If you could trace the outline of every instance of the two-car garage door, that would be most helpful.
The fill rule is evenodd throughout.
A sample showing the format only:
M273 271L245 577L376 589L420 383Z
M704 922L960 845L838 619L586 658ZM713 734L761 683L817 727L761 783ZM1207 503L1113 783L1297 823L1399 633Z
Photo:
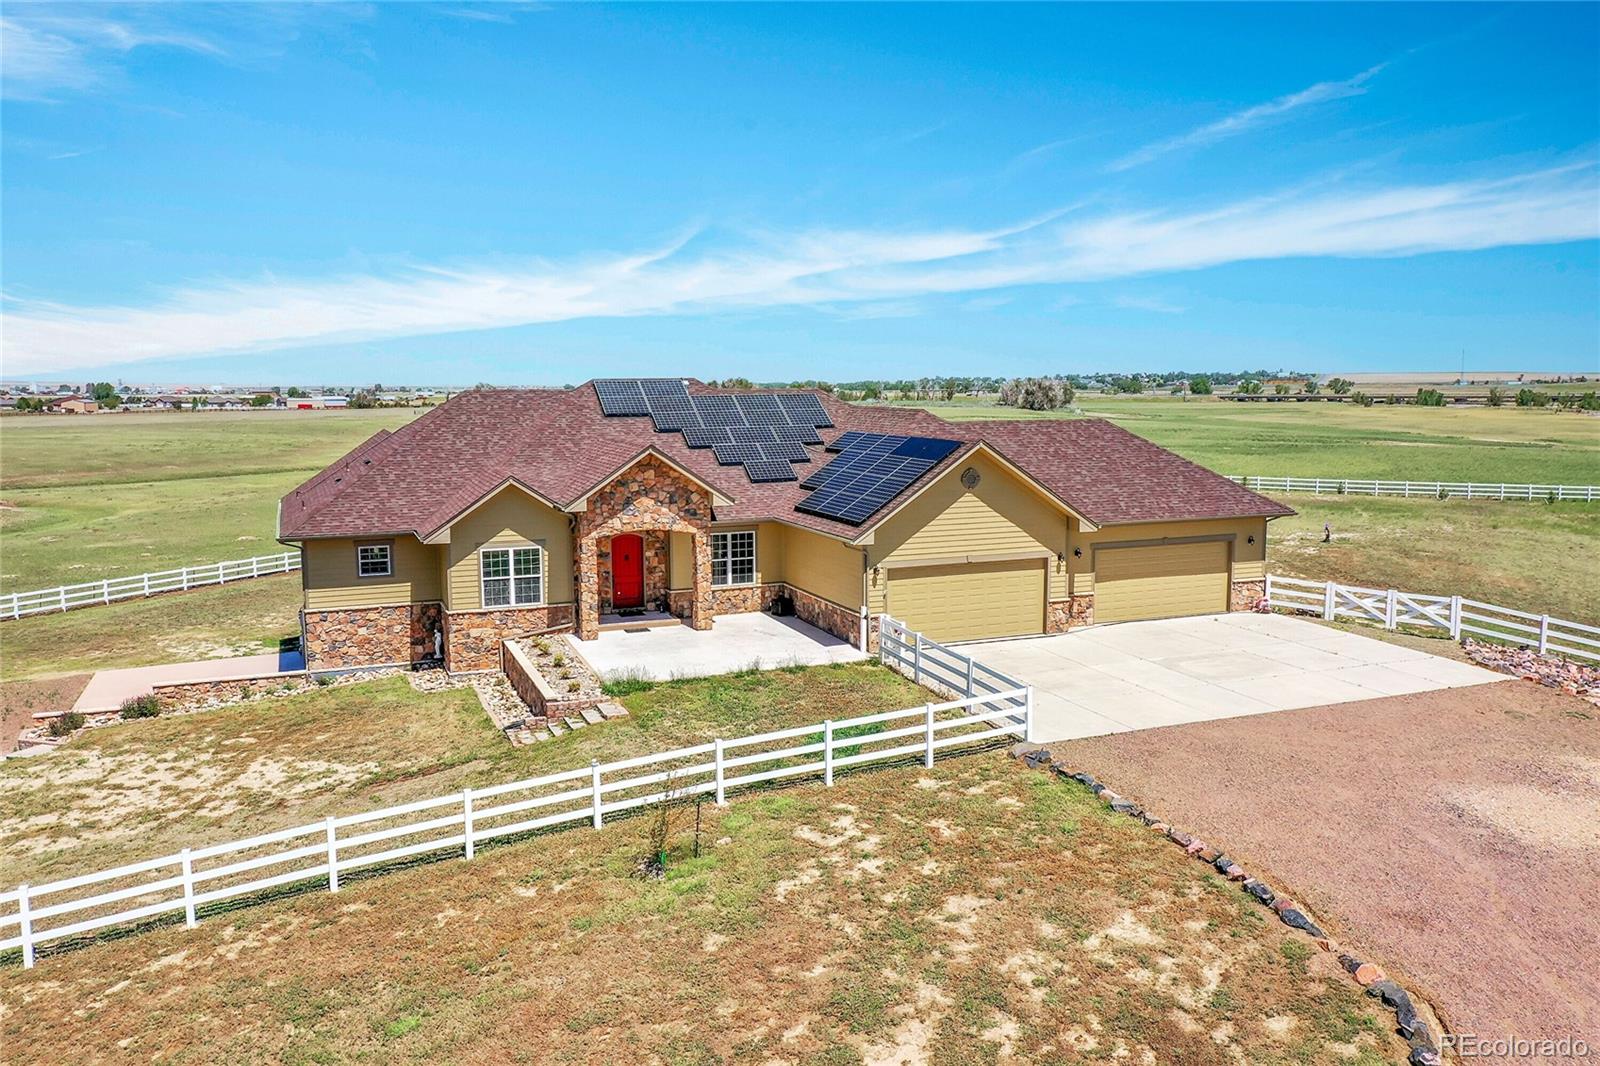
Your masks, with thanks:
M1044 632L1045 590L1045 559L1030 559L967 563L955 565L899 567L889 570L887 607L890 614L939 642L1034 634Z
M1096 622L1118 622L1216 613L1228 610L1229 586L1229 544L1223 540L1176 544L1097 548L1095 555L1096 568L1094 618Z

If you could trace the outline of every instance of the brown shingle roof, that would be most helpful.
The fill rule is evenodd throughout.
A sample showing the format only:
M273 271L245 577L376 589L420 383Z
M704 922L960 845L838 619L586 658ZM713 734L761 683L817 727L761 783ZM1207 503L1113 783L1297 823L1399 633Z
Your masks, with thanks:
M868 530L794 510L808 492L796 482L750 483L740 466L720 466L709 450L688 448L679 433L655 433L648 417L604 417L591 384L568 390L475 390L461 394L396 431L379 433L283 498L280 509L280 537L284 540L405 533L429 537L496 488L511 480L562 508L581 498L652 447L732 502L715 509L718 521L779 520L849 540ZM911 493L958 461L984 440L1079 513L1097 523L1293 513L1108 423L1088 420L952 424L923 410L851 405L822 393L819 397L837 426L820 432L826 440L850 429L958 439L964 444L905 491ZM814 464L829 462L833 455L813 446ZM692 392L733 391L691 382Z

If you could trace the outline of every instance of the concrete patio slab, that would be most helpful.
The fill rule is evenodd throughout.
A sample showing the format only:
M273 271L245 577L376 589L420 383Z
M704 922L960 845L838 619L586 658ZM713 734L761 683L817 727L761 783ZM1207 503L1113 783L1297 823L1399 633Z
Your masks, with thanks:
M601 632L596 640L576 642L580 654L602 678L631 677L653 680L708 676L753 668L768 669L794 665L814 665L862 660L867 656L845 641L793 617L778 618L761 612L719 616L710 631L698 631L685 626L677 626Z
M1505 675L1356 634L1332 631L1313 621L1283 616L1242 613L1098 627L1062 635L967 644L963 651L1035 688L1037 738L1044 742L1350 702L1509 680Z
M156 684L256 678L282 673L298 673L305 669L303 655L297 651L222 659L211 659L146 667L103 670L95 673L73 706L72 710L84 713L97 713L119 709L126 699L150 693Z

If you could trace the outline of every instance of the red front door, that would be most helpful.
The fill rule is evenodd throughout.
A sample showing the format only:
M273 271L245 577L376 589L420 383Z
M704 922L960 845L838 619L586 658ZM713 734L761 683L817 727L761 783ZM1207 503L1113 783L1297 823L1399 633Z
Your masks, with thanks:
M643 607L644 603L643 558L642 537L632 534L616 535L612 541L612 557L613 607L618 609Z

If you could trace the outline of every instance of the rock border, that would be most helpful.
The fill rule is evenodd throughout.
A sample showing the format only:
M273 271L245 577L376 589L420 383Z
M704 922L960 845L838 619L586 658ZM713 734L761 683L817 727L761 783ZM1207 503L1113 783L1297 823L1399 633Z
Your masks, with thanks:
M1013 752L1029 769L1045 769L1058 777L1084 785L1113 811L1133 818L1237 884L1241 890L1278 915L1280 922L1305 933L1323 951L1335 953L1342 968L1373 997L1395 1013L1396 1030L1412 1048L1407 1060L1413 1066L1440 1066L1444 1059L1434 1035L1435 1026L1442 1029L1430 1008L1431 1023L1423 1018L1416 1001L1377 964L1338 950L1337 942L1308 916L1305 908L1248 873L1230 856L1126 799L1085 771L1076 771L1043 747Z

